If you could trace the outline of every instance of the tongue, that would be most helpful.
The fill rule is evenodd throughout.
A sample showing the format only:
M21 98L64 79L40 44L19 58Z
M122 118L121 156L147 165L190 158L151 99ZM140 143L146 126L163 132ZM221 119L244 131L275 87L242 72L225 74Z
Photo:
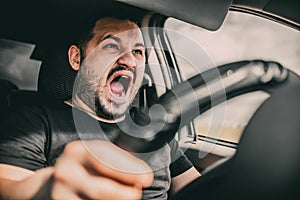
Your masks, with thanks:
M110 84L111 91L115 94L121 95L124 90L124 88L123 84L122 84L119 82L115 81Z

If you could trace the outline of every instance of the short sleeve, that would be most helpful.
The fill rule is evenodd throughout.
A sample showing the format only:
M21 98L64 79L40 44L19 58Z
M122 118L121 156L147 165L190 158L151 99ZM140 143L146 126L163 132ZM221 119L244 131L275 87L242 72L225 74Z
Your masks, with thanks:
M174 139L169 143L169 145L171 149L171 162L170 167L171 177L174 177L179 175L191 168L193 166L191 162L186 156L182 150L179 146L178 142Z
M17 166L31 170L36 170L45 167L46 159L45 154L46 132L46 122L41 108L35 107L25 107L10 113L5 120L1 122L0 129L0 163L13 165Z

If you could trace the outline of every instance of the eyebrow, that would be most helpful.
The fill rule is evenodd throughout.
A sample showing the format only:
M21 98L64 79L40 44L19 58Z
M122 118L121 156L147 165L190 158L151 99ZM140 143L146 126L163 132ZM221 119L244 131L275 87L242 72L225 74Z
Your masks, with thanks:
M145 48L144 44L142 43L137 43L136 42L135 47L141 47Z
M121 39L119 37L112 35L108 35L101 40L102 41L103 41L107 39L112 39L119 43L121 43ZM136 42L135 47L141 47L145 48L143 43L137 43Z
M102 41L103 41L107 39L112 39L119 43L121 42L121 39L119 37L112 35L108 35L101 40Z

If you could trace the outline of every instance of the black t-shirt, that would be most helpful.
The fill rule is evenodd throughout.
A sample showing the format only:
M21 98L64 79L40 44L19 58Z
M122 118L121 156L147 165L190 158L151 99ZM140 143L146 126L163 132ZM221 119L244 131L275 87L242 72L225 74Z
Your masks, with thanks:
M64 104L50 104L41 106L29 106L14 110L8 116L0 125L0 163L8 164L25 168L31 170L35 170L49 166L53 166L58 158L61 154L66 144L72 141L79 140L93 140L98 139L113 140L115 124L106 123L100 122L94 119L87 114L79 110L72 108L68 105ZM189 169L192 165L180 149L177 142L174 140L163 148L152 154L139 154L137 156L146 161L154 171L155 179L154 183L144 195L145 198L154 198L161 197L166 198L166 193L169 187L170 178L178 175ZM102 132L105 134L98 134ZM156 191L161 190L161 192Z

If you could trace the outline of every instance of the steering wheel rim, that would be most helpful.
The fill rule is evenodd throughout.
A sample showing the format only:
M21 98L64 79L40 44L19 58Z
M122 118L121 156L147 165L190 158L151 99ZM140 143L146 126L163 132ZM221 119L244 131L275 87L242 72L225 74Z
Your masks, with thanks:
M274 90L280 88L283 82L288 85L296 81L299 77L279 64L272 61L268 62L260 60L243 61L226 64L221 66L216 69L209 70L187 80L177 85L159 98L155 105L161 106L165 112L153 115L149 118L135 113L133 119L127 115L125 122L120 124L119 137L113 142L127 151L140 153L154 151L173 139L179 128L186 124L197 116L211 107L211 96L214 96L214 105L244 93L258 90L262 90L271 94ZM222 88L214 94L208 93L199 97L194 95L200 93L211 83L207 81L216 82L214 81L221 81L225 88ZM130 128L132 124L144 124L140 118L143 119L147 118L151 122L150 126L143 127L144 135L134 129ZM198 106L200 112L195 112L195 106ZM157 125L163 121L164 126ZM157 126L162 127L157 131ZM238 76L238 82L234 81ZM130 134L133 132L138 132L135 134Z

